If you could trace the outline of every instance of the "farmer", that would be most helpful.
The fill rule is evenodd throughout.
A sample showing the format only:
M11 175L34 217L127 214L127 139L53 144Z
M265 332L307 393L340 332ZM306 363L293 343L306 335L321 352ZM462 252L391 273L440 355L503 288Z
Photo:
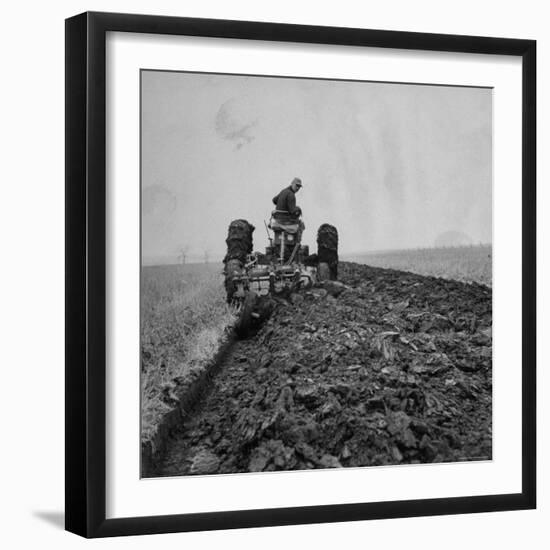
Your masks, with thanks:
M295 195L302 186L301 178L295 177L289 186L285 188L277 195L272 200L276 207L272 214L272 218L269 227L275 231L282 231L295 235L294 243L301 243L301 236L305 228L304 224L300 218L302 211L296 204L296 200Z
M302 212L300 208L296 204L296 200L295 195L302 186L301 179L295 177L289 186L285 188L277 195L272 200L276 207L273 217L283 223L285 222L298 223L298 219Z

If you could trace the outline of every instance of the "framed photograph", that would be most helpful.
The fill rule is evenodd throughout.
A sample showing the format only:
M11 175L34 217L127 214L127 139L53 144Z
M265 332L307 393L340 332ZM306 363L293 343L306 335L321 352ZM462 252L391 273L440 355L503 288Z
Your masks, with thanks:
M536 294L536 156L536 42L529 40L105 13L85 13L66 20L66 529L86 537L96 537L528 509L536 506Z

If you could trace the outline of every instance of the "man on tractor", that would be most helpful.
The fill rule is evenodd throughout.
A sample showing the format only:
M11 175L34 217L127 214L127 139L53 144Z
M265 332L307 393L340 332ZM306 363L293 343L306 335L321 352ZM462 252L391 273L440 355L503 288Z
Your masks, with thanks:
M273 200L276 208L272 211L270 222L266 226L269 242L265 254L254 252L252 234L255 228L244 219L233 220L230 224L226 241L227 253L224 259L225 284L228 302L238 307L238 318L235 325L236 334L242 338L247 337L250 328L257 325L259 319L265 316L260 307L262 299L269 306L263 309L268 310L274 303L265 297L295 292L300 289L309 288L317 281L336 279L338 234L334 226L324 223L319 229L317 237L318 253L310 255L308 245L301 245L301 236L305 227L301 219L302 211L296 204L295 195L303 185L299 178L294 178L289 186L281 191ZM268 229L273 231L273 238Z
M286 187L272 199L273 202L276 206L273 216L276 219L283 221L287 221L295 223L301 214L301 209L296 204L295 194L299 191L302 186L302 181L296 177L291 182L290 186Z
M305 226L300 218L302 214L301 208L296 205L296 201L295 194L299 191L302 186L302 182L300 178L295 177L289 186L285 188L272 199L276 207L273 212L269 227L275 232L275 247L281 257L281 260L286 261L291 257L294 246L301 242L301 236Z
M276 207L272 214L269 227L274 231L275 237L273 244L273 251L279 258L281 262L292 261L295 255L294 249L298 250L301 240L301 236L305 226L300 218L302 213L300 208L296 204L296 200L295 195L303 185L299 178L295 177L289 186L285 188L272 199Z

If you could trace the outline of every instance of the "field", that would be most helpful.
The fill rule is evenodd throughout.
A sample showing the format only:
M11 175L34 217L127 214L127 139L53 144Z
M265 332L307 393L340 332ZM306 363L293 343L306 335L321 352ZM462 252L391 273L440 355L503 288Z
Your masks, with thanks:
M190 410L172 432L163 456L150 475L159 476L224 474L250 472L488 460L492 458L492 291L488 287L341 261L338 281L290 295L289 300L277 300L270 318L248 339L235 341L221 360L216 376L196 407Z
M234 314L225 301L221 263L178 265L142 267L141 312L141 343L142 439L147 440L155 432L164 413L175 407L177 380L203 367L215 356L227 330L234 320ZM475 281L491 287L492 251L490 246L424 249L371 254L342 258L375 267L387 268L467 282Z
M466 282L475 282L484 284L492 287L492 245L480 245L478 246L450 247L446 248L429 248L364 254L347 256L343 259L373 266L413 272L422 275L434 276Z
M214 356L223 337L226 328L233 320L233 314L226 303L220 264L191 264L142 267L141 310L141 344L142 438L147 438L156 428L164 412L170 409L173 398L174 379L184 375L190 369L199 367Z

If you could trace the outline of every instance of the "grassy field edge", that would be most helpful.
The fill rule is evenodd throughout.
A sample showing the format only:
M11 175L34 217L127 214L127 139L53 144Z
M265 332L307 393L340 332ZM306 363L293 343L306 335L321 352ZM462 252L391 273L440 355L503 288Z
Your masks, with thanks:
M172 414L185 393L208 371L220 350L229 338L234 319L234 313L226 302L220 266L207 264L146 267L142 268L141 312L141 440L143 445L150 444L154 454L159 427L166 424L166 415Z

